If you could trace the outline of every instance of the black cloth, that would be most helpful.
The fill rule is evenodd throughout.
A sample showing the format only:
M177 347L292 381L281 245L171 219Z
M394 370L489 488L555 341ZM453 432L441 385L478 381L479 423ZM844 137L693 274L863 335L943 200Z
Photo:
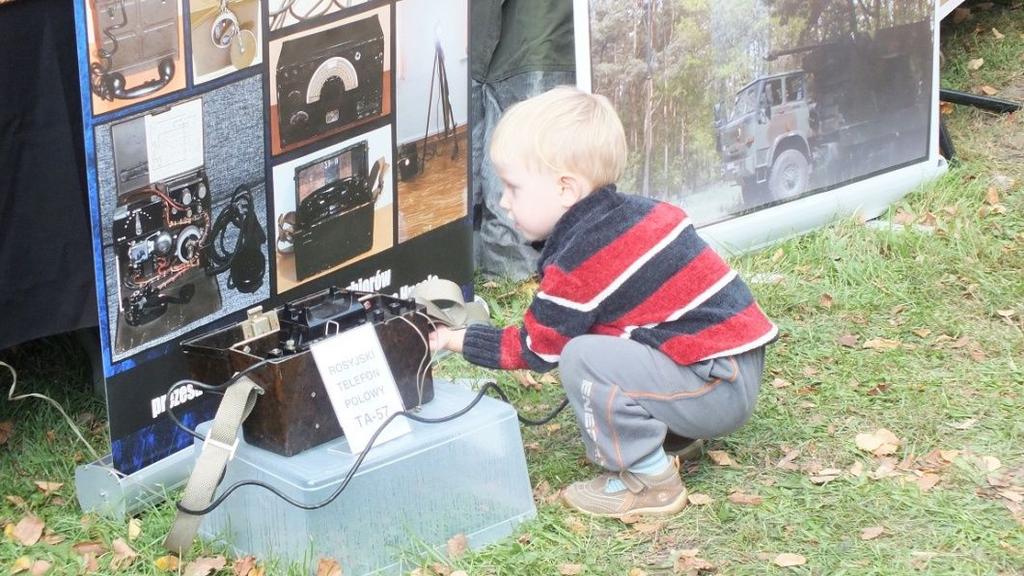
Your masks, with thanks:
M0 193L0 349L43 336L96 325L97 317L88 203L84 180L84 154L77 65L73 0L26 0L0 5Z

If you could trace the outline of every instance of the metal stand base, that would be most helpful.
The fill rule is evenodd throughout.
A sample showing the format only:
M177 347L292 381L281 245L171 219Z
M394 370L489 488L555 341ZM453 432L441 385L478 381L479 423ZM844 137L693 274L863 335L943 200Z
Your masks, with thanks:
M1022 105L1017 102L959 91L946 89L940 89L940 100L946 102L962 105L966 105L1001 114L1012 113L1018 111ZM952 139L944 121L940 117L940 126L939 141L941 154L949 161L953 161L956 153Z
M194 464L194 449L184 449L130 475L122 475L113 468L111 455L107 455L100 460L75 467L75 483L77 499L83 511L96 513L113 518L121 518L138 513L144 509L158 504L167 498L168 493L185 484Z

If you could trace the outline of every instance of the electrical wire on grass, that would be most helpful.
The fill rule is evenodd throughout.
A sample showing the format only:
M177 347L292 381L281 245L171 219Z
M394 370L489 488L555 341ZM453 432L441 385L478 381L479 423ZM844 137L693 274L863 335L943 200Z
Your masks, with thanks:
M435 418L426 418L415 413L419 407L392 413L370 436L365 449L361 451L342 481L334 491L322 501L312 504L299 502L273 486L258 480L244 480L232 484L207 506L201 509L189 509L179 502L176 506L179 511L192 515L205 515L217 508L236 490L245 486L252 486L265 489L292 506L305 510L313 510L325 507L335 500L346 488L356 473L379 436L392 421L401 416L420 423L437 424L451 421L467 413L481 401L488 391L492 390L506 403L514 406L502 388L493 382L487 382L477 392L476 396L463 408L446 416ZM172 385L168 392L169 396L180 387L191 384L204 390L220 394L246 374L277 358L263 360L234 375L222 385L211 385L192 380L182 380ZM429 343L414 323L402 316L398 316L412 327L425 346L426 351L416 372L417 388L421 398L427 372L437 361L437 355L430 352ZM538 426L546 424L555 418L568 405L568 398L564 398L551 413L540 419L527 418L517 413L518 420L526 426ZM180 421L169 406L167 412L175 425L196 439L206 440ZM435 326L431 318L417 311L417 313L426 317L431 326Z

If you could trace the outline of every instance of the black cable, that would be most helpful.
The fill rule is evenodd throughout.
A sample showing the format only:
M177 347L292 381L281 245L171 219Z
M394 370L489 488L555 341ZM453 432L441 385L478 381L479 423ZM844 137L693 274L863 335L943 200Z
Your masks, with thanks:
M242 184L237 187L231 198L229 205L223 208L212 224L209 241L205 246L210 263L206 275L213 276L230 269L229 287L235 288L244 293L252 293L263 284L263 274L266 264L260 249L266 237L257 217L254 200L249 186ZM226 243L228 225L234 225L238 231L234 247L229 249Z
M244 486L256 486L267 490L293 506L305 510L313 510L325 507L335 500L345 489L355 475L377 438L392 421L400 416L422 423L434 424L451 421L467 413L484 397L487 391L493 389L505 402L510 404L505 393L496 383L487 382L478 392L472 401L462 409L441 418L426 418L405 410L397 412L388 417L375 431L368 441L367 446L359 455L338 487L323 501L312 504L306 504L295 500L275 487L257 480L247 480L236 482L230 486L207 506L198 510L188 509L179 502L176 506L179 511L192 515L206 515L222 504L231 493ZM535 421L519 418L522 422L532 425L540 425L553 419L569 402L566 398L546 419ZM198 437L193 430L188 432Z

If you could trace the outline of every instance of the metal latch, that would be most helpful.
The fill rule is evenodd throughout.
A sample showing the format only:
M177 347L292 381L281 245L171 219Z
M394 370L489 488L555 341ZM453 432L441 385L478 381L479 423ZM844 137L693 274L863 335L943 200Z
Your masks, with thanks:
M276 309L273 309L267 312L263 312L262 307L258 306L247 310L247 319L241 323L244 339L248 340L271 333L281 330Z

